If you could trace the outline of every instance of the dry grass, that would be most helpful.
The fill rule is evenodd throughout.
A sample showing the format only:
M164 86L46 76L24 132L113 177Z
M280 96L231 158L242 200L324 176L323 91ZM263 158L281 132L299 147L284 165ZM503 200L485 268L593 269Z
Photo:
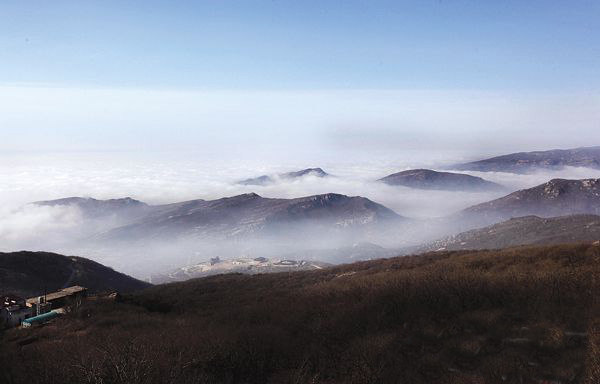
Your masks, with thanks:
M548 247L521 247L498 251L448 252L364 262L318 271L249 276L225 275L151 288L117 302L92 303L50 325L32 330L14 330L3 335L0 379L2 383L406 383L531 383L554 379L566 383L597 383L599 375L599 307L600 247L587 245L569 245Z

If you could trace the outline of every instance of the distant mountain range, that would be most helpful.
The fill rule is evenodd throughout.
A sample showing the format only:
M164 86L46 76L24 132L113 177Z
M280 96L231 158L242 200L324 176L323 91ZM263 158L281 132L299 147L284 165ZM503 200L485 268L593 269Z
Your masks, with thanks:
M43 206L63 206L80 212L76 230L65 233L65 242L53 248L55 252L84 255L143 279L158 273L162 274L184 265L192 265L217 257L224 259L265 257L271 259L288 259L285 254L295 254L294 260L309 260L302 253L320 249L335 258L335 250L357 243L370 242L387 246L387 240L398 242L397 234L411 221L391 210L366 198L332 193L291 199L265 198L253 193L212 200L194 200L162 205L150 205L131 199L98 200L78 197L34 203ZM60 223L58 223L55 237L60 236ZM362 259L371 257L358 255L358 249L356 257Z
M445 236L499 223L516 217L537 216L501 226L503 230L509 227L513 240L484 240L482 232L474 234L478 244L500 246L544 242L554 235L558 239L585 240L574 236L580 223L573 220L556 223L550 221L538 222L544 218L572 215L600 215L600 179L569 180L555 179L538 186L514 192L498 199L475 205L447 217L434 219L409 219L367 198L331 193L290 199L262 197L254 192L213 200L193 200L170 204L152 205L130 198L103 200L76 197L32 203L39 206L68 207L78 210L82 218L71 244L62 245L53 250L89 256L139 277L146 277L157 273L165 275L181 266L200 265L211 258L252 260L263 257L272 260L286 260L339 263L393 256L399 248L428 242ZM422 189L465 191L500 191L501 186L478 177L457 173L416 169L392 174L379 180L384 183ZM297 178L309 175L324 177L329 176L319 167L274 176L278 178ZM470 242L458 237L444 242L453 245ZM545 231L538 235L534 230L537 224ZM572 226L562 230L560 226L566 223ZM436 249L446 247L435 243ZM499 231L498 227L484 230Z
M422 220L412 220L399 215L393 211L364 197L352 197L334 193L291 199L267 198L251 193L213 200L194 200L171 204L153 206L131 199L100 200L73 198L37 203L44 205L66 205L78 208L84 217L98 218L101 214L122 219L111 221L113 225L88 237L76 239L70 253L110 255L103 262L123 268L127 259L117 255L136 254L135 260L143 260L153 253L153 262L162 262L176 256L175 265L162 265L161 269L194 264L186 261L189 257L202 262L212 257L233 258L246 257L251 258L262 257L301 260L314 260L336 263L390 256L389 248L396 249L410 243L425 242L450 234L498 223L512 218L525 216L552 217L576 214L600 215L600 179L571 180L555 179L536 187L515 192L501 198L473 206L445 218ZM349 248L356 243L372 243L372 247ZM136 271L145 265L136 265Z
M264 198L254 193L250 193L214 200L195 200L163 205L149 205L129 198L103 201L85 198L71 198L35 203L43 206L60 205L78 209L86 220L81 223L82 227L89 225L82 233L88 234L85 238L73 239L74 244L84 245L88 249L94 249L101 245L114 249L124 243L135 244L151 241L167 242L180 241L196 242L205 240L209 243L226 241L232 247L238 247L239 242L261 239L272 239L284 249L284 243L291 241L295 244L288 252L296 251L299 245L308 249L318 243L336 246L335 238L345 238L344 242L354 243L368 240L364 236L383 233L408 220L393 211L366 198L357 196L352 197L334 193L290 199ZM96 225L98 217L109 217L108 223L103 226ZM77 253L80 248L76 246L73 253Z
M129 211L139 212L140 211L146 211L149 206L142 202L129 197L117 199L99 200L92 198L71 197L54 200L42 201L32 203L41 206L68 206L75 205L82 209L82 212L91 217L103 216L117 212L123 213Z
M84 258L44 252L23 252L0 253L0 294L7 294L11 293L25 298L42 294L44 291L51 292L68 286L79 285L86 287L91 292L103 292L115 290L119 292L129 292L149 287L148 283L140 281L95 262Z
M131 241L163 238L168 239L184 238L203 239L224 239L244 238L260 235L269 235L276 236L297 231L302 224L302 233L309 232L316 236L334 232L341 232L358 228L362 230L369 226L375 226L399 221L403 218L388 208L362 197L353 197L337 194L327 194L291 199L280 199L264 198L254 193L213 200L193 200L180 203L151 207L150 213L134 223L122 227L118 227L97 236L95 240L124 240Z
M436 241L412 250L413 253L444 250L498 249L508 247L522 245L547 245L567 243L591 243L600 241L600 216L594 215L571 215L562 217L543 218L536 216L528 216L515 218L486 227L465 232Z
M419 189L434 190L467 191L499 191L505 189L501 185L485 180L482 178L465 174L445 172L440 172L427 169L413 169L392 174L378 180L389 185L402 186Z
M147 204L129 197L116 199L102 200L86 197L70 197L54 200L33 202L32 205L54 207L73 207L78 209L84 219L91 221L97 221L110 222L112 226L123 225L133 222L150 213L153 208Z
M566 166L600 169L600 146L586 147L562 150L554 150L527 152L514 153L468 163L458 164L450 167L450 169L464 171L470 171L524 173L528 173L533 172L537 169L560 169Z
M554 179L548 182L535 187L514 192L504 197L470 207L456 214L451 218L472 223L474 227L495 223L516 217L533 215L543 217L551 217L575 214L600 214L600 179L569 180L563 179Z
M238 184L245 185L255 185L259 186L266 185L274 183L278 180L291 180L301 178L305 176L322 177L327 177L331 176L320 168L308 168L302 170L279 174L277 175L264 175L239 181Z

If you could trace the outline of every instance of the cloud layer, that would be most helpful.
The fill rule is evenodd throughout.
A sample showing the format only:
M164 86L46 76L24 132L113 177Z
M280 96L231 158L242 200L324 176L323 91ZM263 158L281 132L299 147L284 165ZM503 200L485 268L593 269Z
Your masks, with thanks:
M392 209L404 216L414 218L428 218L445 216L472 205L500 197L502 193L473 193L417 190L403 187L388 186L375 180L388 174L406 169L407 164L306 164L302 166L321 166L335 177L327 178L307 177L296 180L281 180L277 183L265 186L247 186L236 184L238 180L264 174L271 174L300 169L300 164L282 164L270 166L249 162L243 165L214 161L197 161L178 157L154 159L116 153L81 154L71 153L59 155L6 156L0 166L0 178L11 181L0 190L0 199L3 203L0 212L0 250L9 251L24 249L39 250L69 251L68 242L74 238L82 238L102 229L106 223L85 224L80 212L73 208L33 207L25 204L33 201L54 199L72 196L94 197L100 199L119 198L129 196L154 205L196 199L208 200L250 192L255 192L265 197L291 198L331 192L367 197ZM557 177L578 179L595 177L600 179L600 171L581 168L567 168L561 171L542 172L531 175L521 175L502 173L470 173L502 184L512 190L532 187ZM130 260L109 257L89 248L84 255L125 269L138 262L132 255ZM408 163L418 162L410 159Z
M62 250L70 237L84 236L81 216L76 210L24 207L28 202L75 196L93 197L100 199L132 197L154 205L194 199L214 199L250 192L266 197L290 198L331 192L363 196L386 206L407 217L426 218L445 216L471 205L499 197L499 193L465 193L415 190L389 186L373 181L389 174L411 168L431 168L513 151L600 145L600 96L595 93L551 93L513 94L506 92L411 90L204 90L65 88L46 86L0 85L0 182L0 249ZM600 177L600 170L566 169L562 171L525 175L494 173L472 173L515 190L534 186L555 177L572 178ZM337 177L325 179L310 177L263 186L242 186L234 182L247 178L308 168L321 167ZM99 256L92 250L84 256Z
M47 86L0 86L0 124L2 131L1 151L73 150L78 151L108 150L113 151L193 151L207 159L261 159L272 163L284 160L342 162L347 159L366 161L374 159L401 160L415 157L416 152L429 151L424 162L431 163L450 152L459 157L474 157L512 151L582 146L600 140L600 97L597 93L575 92L514 93L506 92L411 90L204 90L63 88Z

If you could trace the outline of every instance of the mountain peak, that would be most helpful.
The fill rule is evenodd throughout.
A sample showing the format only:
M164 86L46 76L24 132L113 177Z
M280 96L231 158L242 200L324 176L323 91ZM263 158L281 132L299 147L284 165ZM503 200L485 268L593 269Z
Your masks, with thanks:
M213 202L221 202L236 203L254 200L257 199L262 199L262 197L256 193L252 192L248 193L246 193L228 197L220 198L222 199L213 200Z
M110 205L115 205L119 204L128 205L147 205L141 201L129 197L101 200L90 197L68 197L54 200L38 201L31 204L38 205L53 206L70 205L99 205L103 204Z
M485 223L489 224L511 218L532 215L543 217L548 217L575 214L600 214L600 179L569 180L565 179L554 179L535 187L514 192L501 198L470 207L462 211L461 215L475 219L481 219Z
M301 170L293 172L289 172L281 175L280 176L284 178L288 178L301 177L306 175L310 175L320 177L326 177L330 175L321 168L316 167L318 168L308 168Z
M154 207L154 214L145 217L131 225L115 228L97 237L97 241L133 240L165 238L210 239L217 241L235 238L246 238L263 239L277 233L285 238L295 238L310 231L317 240L329 239L331 235L342 236L350 235L343 230L368 226L372 229L378 222L399 223L405 219L393 211L366 198L356 196L351 197L336 193L332 193L289 199L280 199L264 198L255 193L246 193L240 195L207 201ZM300 225L304 231L299 231ZM352 240L362 240L360 237Z
M261 198L261 196L254 192L249 192L251 193L246 193L239 195L235 196L236 198L245 199Z
M31 204L36 206L57 207L72 207L80 210L83 215L87 217L94 217L98 218L111 216L118 217L126 221L144 214L152 208L145 203L129 197L105 200L100 200L88 197L70 197L61 199L35 202Z
M557 149L544 151L522 152L508 154L471 162L455 165L451 167L453 169L467 171L500 172L523 173L529 173L538 169L560 169L566 166L600 169L600 146L595 146L591 147L584 147L569 149Z
M130 197L123 197L125 198L112 199L108 201L122 202L126 204L137 204L141 203L141 201L134 199Z
M350 199L351 197L342 194L334 193L327 193L323 194L315 195L308 197L311 199L316 200L327 201L331 201L345 199Z
M419 189L438 190L467 191L480 191L499 190L504 188L498 184L485 180L479 177L459 173L443 172L427 169L411 169L392 174L378 180L389 185L402 186Z
M570 190L590 191L591 190L600 189L600 179L588 179L576 180L562 179L556 178L558 179L553 179L542 185L537 188L543 187L543 193L553 198L569 192L574 193Z
M331 176L321 168L308 168L296 171L289 172L276 175L264 175L239 181L238 184L245 185L266 185L271 184L277 181L277 178L284 179L292 179L301 178L305 176L327 177Z

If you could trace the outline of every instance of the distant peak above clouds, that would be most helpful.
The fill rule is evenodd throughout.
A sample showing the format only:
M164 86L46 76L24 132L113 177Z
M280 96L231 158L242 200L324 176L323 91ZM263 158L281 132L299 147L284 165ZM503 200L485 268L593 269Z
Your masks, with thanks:
M577 214L591 214L596 215L600 214L600 179L567 180L563 179L554 179L535 187L514 192L504 197L470 207L460 212L459 216L485 225L494 223L512 218L533 215L541 217L550 217Z
M142 209L131 212L129 199L100 200L81 198L69 198L42 202L33 204L53 206L57 205L77 207L82 211L84 218L97 218L110 215L129 219L124 226L116 225L98 238L113 240L117 239L176 238L180 237L205 238L233 238L272 231L280 231L287 226L306 224L314 225L325 232L359 227L402 222L404 218L388 208L363 197L331 193L288 199L262 197L255 193L244 194L212 200L193 200L163 205L147 205L141 202L134 203Z
M69 197L54 200L40 201L32 203L34 204L44 206L76 205L80 206L97 207L105 207L112 206L116 207L133 206L146 206L147 204L129 197L120 198L116 199L100 200L89 197Z
M327 177L332 176L320 168L307 168L301 170L278 174L279 175L264 175L239 181L238 184L245 185L266 185L274 183L278 180L288 180L301 178L306 176L323 177Z
M308 168L298 171L285 173L281 175L280 176L280 177L287 178L302 177L303 176L310 175L320 177L325 177L330 176L329 174L324 171L320 168Z
M132 217L137 217L148 212L151 206L141 201L128 197L115 199L99 200L88 197L69 197L60 199L34 202L32 204L36 206L59 207L73 207L79 209L84 216L90 218L97 218L114 215Z
M514 153L472 162L454 165L450 169L465 171L500 172L521 173L530 173L540 169L561 169L567 166L600 169L600 146L594 146L592 147L583 147L571 149L559 149L542 151L524 152Z
M378 180L389 185L398 186L403 186L418 189L460 191L497 191L505 188L501 185L485 180L482 178L465 174L445 172L440 172L428 169L412 169L392 174Z

